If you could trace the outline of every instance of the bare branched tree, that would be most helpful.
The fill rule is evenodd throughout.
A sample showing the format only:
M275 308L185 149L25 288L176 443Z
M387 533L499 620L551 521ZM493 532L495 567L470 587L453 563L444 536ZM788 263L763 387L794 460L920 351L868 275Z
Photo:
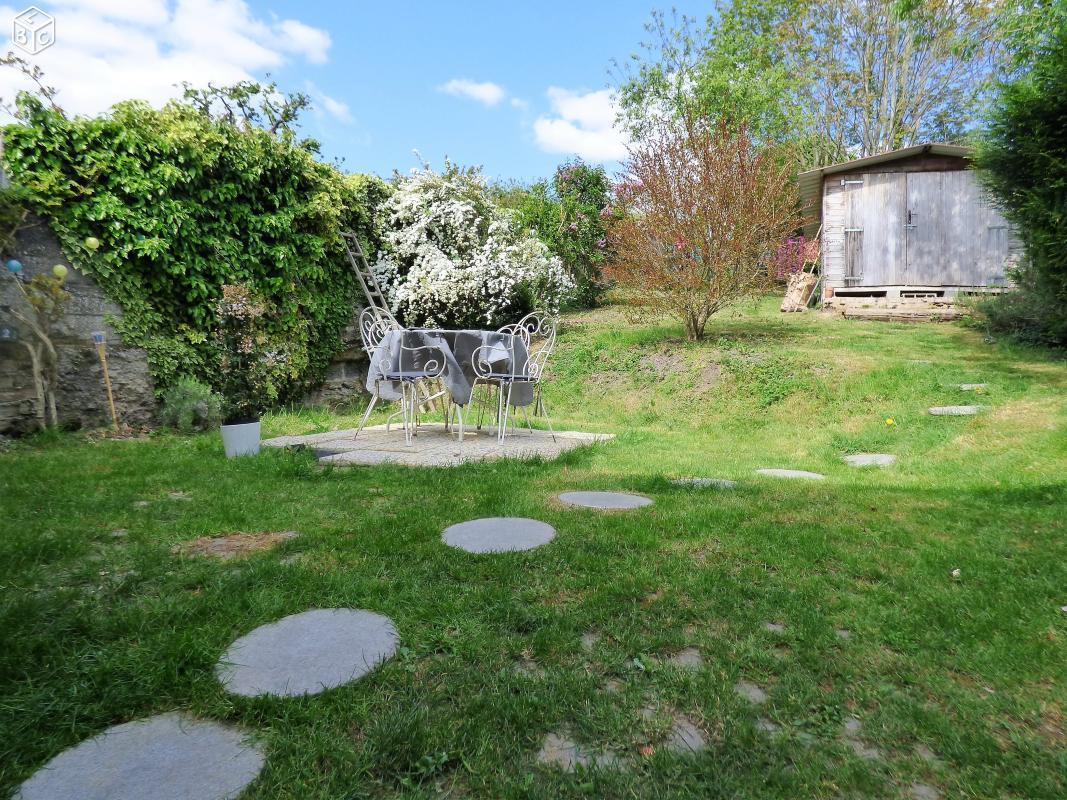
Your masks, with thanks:
M925 141L963 139L981 117L997 80L1031 23L1025 7L1063 0L716 0L716 10L702 27L694 20L653 13L643 54L613 69L619 88L622 122L638 139L652 118L685 110L715 119L742 120L760 143L792 142L804 168L872 154Z
M758 148L744 128L701 120L689 114L673 118L661 118L631 151L626 167L627 177L618 188L618 200L625 217L611 231L616 255L608 272L621 289L635 315L672 316L683 322L689 340L702 339L709 317L736 301L766 290L772 277L768 266L778 247L800 224L795 187L791 181L793 161L768 148Z
M17 71L27 78L33 87L31 93L37 96L49 105L51 109L62 115L64 110L56 103L55 99L58 93L57 89L45 83L44 74L40 67L11 51L4 56L0 57L0 67L8 67ZM14 102L0 97L0 108L11 116L17 118L22 117Z
M203 114L214 119L220 119L238 127L259 127L274 135L293 137L302 112L310 106L310 98L304 93L282 93L274 81L264 84L254 81L241 81L230 86L219 86L209 83L206 88L195 87L187 82L182 83L184 100Z

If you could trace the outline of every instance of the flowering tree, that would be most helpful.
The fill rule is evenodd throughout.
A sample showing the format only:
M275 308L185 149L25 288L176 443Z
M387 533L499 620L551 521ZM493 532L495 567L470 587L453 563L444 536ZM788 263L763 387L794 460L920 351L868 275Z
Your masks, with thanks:
M462 168L447 162L445 172L436 174L428 165L399 180L396 190L383 207L385 235L375 268L394 310L409 324L457 327L495 327L515 320L536 307L554 314L573 284L562 263L532 233L522 230L511 212L494 205L489 198L486 184L479 168Z
M771 264L779 246L800 224L790 167L778 154L756 147L746 131L682 115L675 118L661 118L645 138L632 149L625 169L629 177L617 189L617 198L624 217L611 228L615 255L607 274L616 281L635 312L674 316L684 324L688 339L701 339L709 317L737 300L766 290L771 279Z

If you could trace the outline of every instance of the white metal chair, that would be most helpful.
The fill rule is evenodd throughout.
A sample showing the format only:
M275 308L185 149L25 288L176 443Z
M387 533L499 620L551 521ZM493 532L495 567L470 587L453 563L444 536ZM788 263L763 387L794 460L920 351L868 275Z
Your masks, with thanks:
M492 345L483 345L474 351L473 366L476 376L473 391L481 381L489 390L495 388L497 395L497 438L502 444L506 435L514 383L532 384L534 412L543 415L555 442L555 434L543 402L542 381L546 366L555 344L557 327L556 319L542 312L532 312L516 323L503 326L498 332L507 335L508 365L504 372L496 369L490 359L496 347ZM526 406L521 407L531 434L533 427ZM487 403L483 402L479 414L478 430Z
M403 421L406 445L410 445L417 431L419 408L422 402L418 395L418 382L437 379L444 373L445 361L441 348L432 346L408 347L403 342L404 329L387 313L383 315L380 309L368 308L360 313L359 322L360 335L372 366L377 358L378 363L384 365L380 373L376 376L372 396L355 435L358 437L377 402L381 397L381 382L399 384L401 407L399 414ZM389 353L385 351L387 334L398 332L402 338L397 345L397 361L394 367ZM459 421L459 440L462 441L464 433L462 411L457 405ZM392 414L390 420L398 414Z

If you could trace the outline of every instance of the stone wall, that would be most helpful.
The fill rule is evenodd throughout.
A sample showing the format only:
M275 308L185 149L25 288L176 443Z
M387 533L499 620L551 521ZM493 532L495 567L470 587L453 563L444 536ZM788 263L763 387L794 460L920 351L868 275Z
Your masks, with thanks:
M28 280L40 272L49 273L54 264L65 264L69 270L65 285L72 298L52 337L60 361L56 402L61 424L71 427L98 427L110 424L110 416L100 363L92 339L93 331L105 331L107 339L108 367L120 422L133 426L152 424L156 411L154 390L144 351L123 345L116 331L104 322L105 315L121 318L120 308L108 301L92 280L73 269L61 250L58 240L44 221L31 217L17 235L10 257L23 263L23 276ZM0 342L0 434L24 433L36 427L36 400L29 357L24 346L16 342ZM12 281L0 279L0 326L14 325L20 329L20 338L30 340L33 335L10 316L5 307L17 308L26 313L25 305Z
M365 402L368 397L365 387L368 364L368 359L363 349L358 327L358 314L363 309L357 309L352 318L342 332L342 349L333 357L322 386L310 394L306 400L309 405L336 406Z
M108 367L120 423L136 427L154 424L158 408L144 350L125 346L114 329L104 321L105 315L121 319L121 309L106 299L94 281L74 269L64 255L57 238L44 221L29 217L8 257L21 261L26 281L39 273L50 273L54 264L65 264L69 270L65 285L72 298L52 337L59 356L59 375L56 402L61 425L74 428L93 428L111 424L102 370L92 339L93 331L106 332ZM28 352L19 342L0 342L0 436L26 433L37 428L36 399ZM342 334L343 346L330 365L324 383L305 399L309 405L334 406L365 403L367 396L364 386L367 364L356 322L359 308ZM20 329L20 339L31 339L33 335L6 310L5 306L27 311L17 289L7 277L0 280L0 327L14 326Z

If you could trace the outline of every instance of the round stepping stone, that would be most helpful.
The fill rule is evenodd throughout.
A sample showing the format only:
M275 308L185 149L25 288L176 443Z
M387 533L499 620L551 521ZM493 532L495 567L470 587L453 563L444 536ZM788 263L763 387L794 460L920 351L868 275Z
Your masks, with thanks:
M268 694L287 696L314 694L355 680L370 672L394 654L397 647L398 635L390 618L365 610L336 608L313 610L293 615L255 629L234 642L216 665L216 675L229 692L245 696Z
M58 755L21 786L14 800L143 800L150 797L156 800L227 800L235 797L258 776L266 757L260 748L246 741L243 733L231 727L170 713L112 727Z
M929 414L940 416L957 416L976 415L980 410L979 406L971 405L960 405L954 406L932 407L928 409Z
M758 474L775 477L797 479L820 480L824 480L825 476L821 474L817 473L799 470L772 468L762 469L755 470Z
M683 478L671 480L672 485L697 487L734 488L738 487L738 482L734 480L700 477L694 478Z
M535 519L511 517L496 517L477 519L450 526L442 534L443 541L450 546L472 553L493 553L529 550L548 543L555 537L554 527Z
M593 491L577 491L561 493L558 498L566 504L590 508L612 510L634 509L648 505L653 502L650 498L640 495L617 492Z
M842 459L848 464L855 467L874 466L887 466L896 462L896 455L886 454L859 453L846 456Z
M707 746L707 739L704 734L689 718L682 716L675 716L672 727L664 744L665 749L672 753L685 755L702 752Z
M694 647L688 647L681 650L669 657L668 663L683 669L700 669L703 665L703 660L699 649Z
M768 697L762 688L755 684L745 680L741 680L734 686L735 692L740 696L755 705L765 703Z
M915 800L940 800L941 794L935 787L919 782L915 782L909 788L909 796Z

